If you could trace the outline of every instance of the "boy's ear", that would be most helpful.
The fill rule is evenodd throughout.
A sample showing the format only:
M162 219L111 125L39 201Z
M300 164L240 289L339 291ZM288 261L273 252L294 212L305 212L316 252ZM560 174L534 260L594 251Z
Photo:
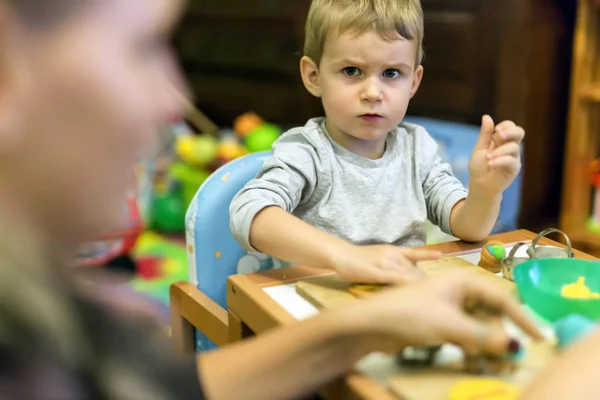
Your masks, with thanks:
M421 83L424 71L423 65L419 65L415 72L413 76L413 80L410 94L411 100L414 95L415 95L418 90Z
M302 79L304 84L306 88L310 93L316 97L321 97L322 93L321 89L320 80L319 70L317 65L310 57L304 56L300 61L300 70Z

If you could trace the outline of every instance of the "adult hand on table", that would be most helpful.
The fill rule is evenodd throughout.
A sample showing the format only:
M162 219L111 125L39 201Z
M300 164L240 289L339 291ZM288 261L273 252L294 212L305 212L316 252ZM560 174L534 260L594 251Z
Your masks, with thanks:
M490 353L497 354L516 353L521 345L514 339L509 337L499 322L501 317L506 316L525 332L535 339L544 338L536 325L524 312L516 300L506 291L484 278L475 274L460 272L450 272L442 276L413 283L400 288L389 289L361 302L356 307L362 316L361 321L374 334L387 337L404 346L435 345L445 343L452 343L461 347L470 354ZM486 322L482 322L466 312L465 308L474 303L494 311L496 317Z
M480 276L458 272L435 278L419 280L399 288L387 289L382 293L360 301L349 302L346 307L335 308L303 321L264 333L250 340L239 342L200 357L203 364L199 367L211 398L290 399L305 396L344 374L364 356L375 351L398 350L401 346L453 343L462 347L470 354L485 353L505 354L515 352L515 345L497 323L483 324L463 310L476 302L498 311L498 316L507 316L526 332L537 339L543 337L510 294ZM231 374L232 362L240 365L233 380Z

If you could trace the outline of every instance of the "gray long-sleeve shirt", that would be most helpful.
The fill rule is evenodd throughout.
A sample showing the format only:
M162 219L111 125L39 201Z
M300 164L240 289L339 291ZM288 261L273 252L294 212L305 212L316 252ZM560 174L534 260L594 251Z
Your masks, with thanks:
M438 146L424 128L414 124L402 123L388 135L385 152L380 159L372 160L356 155L339 145L329 137L324 126L324 118L310 119L304 127L293 128L282 135L273 146L273 154L264 164L257 177L249 182L234 198L230 206L230 222L232 234L248 251L254 251L249 241L250 226L257 213L268 206L278 206L317 228L356 244L393 244L405 246L425 245L427 218L450 235L450 213L455 204L466 197L467 191L459 180L453 176L450 166L442 161L438 153Z

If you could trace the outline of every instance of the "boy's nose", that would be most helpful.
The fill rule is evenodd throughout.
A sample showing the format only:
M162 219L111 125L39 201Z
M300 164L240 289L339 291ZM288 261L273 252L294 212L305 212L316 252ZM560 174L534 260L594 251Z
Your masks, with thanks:
M382 91L380 85L374 79L370 79L366 81L362 91L361 97L363 101L374 102L382 100Z

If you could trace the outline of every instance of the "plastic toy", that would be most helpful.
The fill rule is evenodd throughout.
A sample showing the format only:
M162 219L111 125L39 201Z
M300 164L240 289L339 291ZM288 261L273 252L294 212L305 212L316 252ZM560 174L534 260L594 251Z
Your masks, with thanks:
M498 241L488 241L484 246L481 251L481 257L478 265L483 268L493 273L497 273L501 271L502 267L502 261L506 256L506 249L503 243Z
M270 150L274 142L278 139L281 134L280 128L272 124L264 123L257 127L246 136L244 140L247 148L250 152L257 152Z
M169 167L169 174L178 184L173 186L172 191L179 191L186 208L190 204L197 190L208 177L211 173L207 170L193 167L183 163L175 163Z
M242 138L247 149L251 153L270 150L274 142L278 139L282 132L280 128L273 124L265 122L261 117L254 113L250 112L241 115L235 120L234 129L238 137Z
M197 134L185 123L174 125L171 130L170 141L162 145L165 155L154 162L153 168L148 168L147 176L152 176L151 191L146 184L145 206L148 223L151 228L164 233L175 234L185 232L185 212L200 187L214 171L227 163L245 155L271 148L274 141L280 136L281 132L277 126L267 123L255 113L246 113L236 119L234 125L235 130L220 130L201 113L194 108L192 104L186 103L188 107L188 119L192 119L198 132L209 132ZM147 194L150 190L151 196Z
M597 329L598 325L591 320L580 315L574 314L575 315L570 315L557 321L554 325L554 330L556 335L558 348L563 349L569 346L589 333Z
M219 143L215 137L205 134L194 136L183 136L178 138L176 144L176 151L179 158L191 166L196 167L203 168L211 164L216 159Z
M237 139L229 137L231 138L225 138L220 141L218 145L216 157L216 164L211 168L215 170L219 167L233 160L248 154L248 151Z
M265 122L260 116L253 112L248 112L241 115L235 119L233 127L237 135L241 138L243 138L252 132L257 127Z
M174 234L182 232L184 228L185 213L187 208L187 204L184 204L182 197L178 191L169 191L163 194L157 194L154 199L151 210L151 221L150 228L154 230L168 234Z
M462 381L456 384L449 390L449 400L516 400L520 394L519 388L514 385L499 379L487 378L475 378Z
M556 258L531 259L522 263L514 269L514 278L517 289L524 303L542 318L553 323L572 314L577 314L595 321L600 319L600 299L595 298L589 299L572 298L564 297L561 292L564 285L574 282L580 277L584 277L591 292L600 292L600 263L592 261L578 259Z

